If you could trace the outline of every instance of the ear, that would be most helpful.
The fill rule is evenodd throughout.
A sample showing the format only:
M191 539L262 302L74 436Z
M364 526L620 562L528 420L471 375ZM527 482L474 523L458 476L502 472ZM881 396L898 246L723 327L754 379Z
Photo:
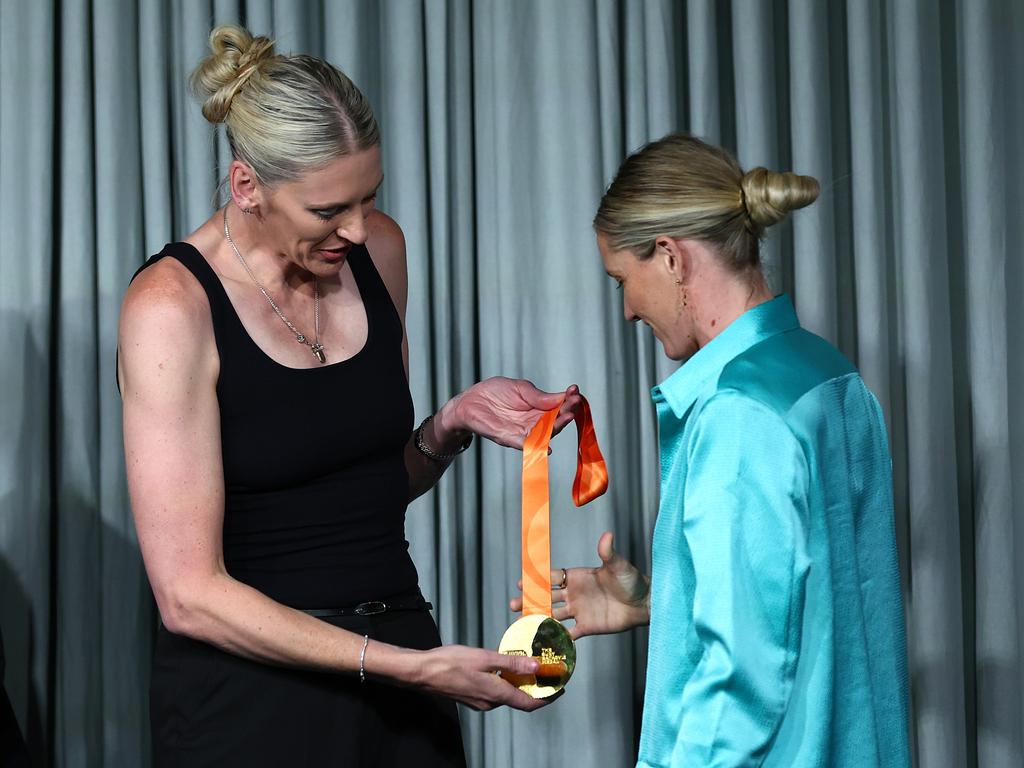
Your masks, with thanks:
M240 160L234 159L229 167L229 183L232 200L243 210L257 210L262 200L262 187L255 173L250 166Z
M666 273L675 283L686 285L692 277L694 267L692 250L688 246L686 241L674 239L668 236L659 236L655 241L655 251L654 256L659 262Z

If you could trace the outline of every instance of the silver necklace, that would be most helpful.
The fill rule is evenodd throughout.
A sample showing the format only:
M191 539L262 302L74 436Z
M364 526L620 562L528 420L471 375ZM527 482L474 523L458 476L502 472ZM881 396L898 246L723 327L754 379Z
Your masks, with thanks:
M314 274L314 308L315 340L312 342L293 325L282 312L277 304L268 292L258 280L243 257L232 238L228 223L228 206L224 207L224 233L228 243L255 285L262 293L278 316L295 336L296 341L309 347L321 364L327 363L324 348L319 339L319 298L318 280Z

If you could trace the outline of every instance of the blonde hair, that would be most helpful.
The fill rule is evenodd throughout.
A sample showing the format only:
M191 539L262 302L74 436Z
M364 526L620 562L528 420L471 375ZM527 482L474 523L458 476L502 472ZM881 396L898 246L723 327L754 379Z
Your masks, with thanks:
M379 131L369 102L345 74L324 60L312 56L275 54L273 41L233 24L216 27L208 37L212 53L191 73L192 92L203 101L202 114L212 124L224 123L234 157L249 164L261 182L270 185L292 180L335 159L379 144Z
M732 271L739 273L760 267L758 242L764 235L765 228L783 219L790 211L809 205L819 194L819 183L812 177L773 172L761 167L745 173L729 153L688 134L669 135L640 149L624 161L603 197L593 223L596 230L605 235L614 250L629 249L642 260L653 255L656 237L665 236L675 239L693 238L711 243Z

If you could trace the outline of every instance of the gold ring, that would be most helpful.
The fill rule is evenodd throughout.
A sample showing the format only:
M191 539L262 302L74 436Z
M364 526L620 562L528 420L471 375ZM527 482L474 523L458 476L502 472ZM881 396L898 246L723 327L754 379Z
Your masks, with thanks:
M561 589L565 589L567 585L567 571L565 568L561 568L562 576L561 583L560 581L559 588Z

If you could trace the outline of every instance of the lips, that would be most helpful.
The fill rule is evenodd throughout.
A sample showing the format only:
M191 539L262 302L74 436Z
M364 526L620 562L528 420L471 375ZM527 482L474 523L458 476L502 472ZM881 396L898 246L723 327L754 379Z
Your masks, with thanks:
M318 249L318 253L320 253L324 259L330 262L336 262L344 259L351 247L350 245L345 245L332 248L324 248Z

